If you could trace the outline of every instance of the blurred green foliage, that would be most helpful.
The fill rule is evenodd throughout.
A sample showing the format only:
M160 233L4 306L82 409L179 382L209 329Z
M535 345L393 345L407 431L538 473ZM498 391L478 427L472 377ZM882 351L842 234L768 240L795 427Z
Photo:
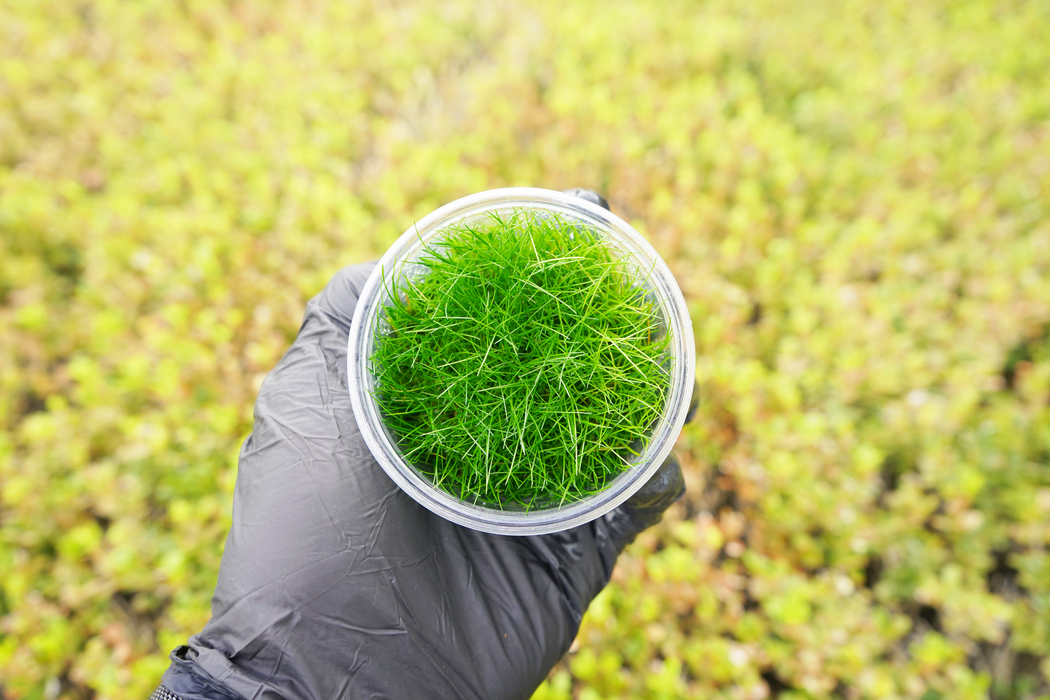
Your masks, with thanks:
M217 0L0 0L0 681L5 698L143 698L157 682L169 651L205 623L229 515L238 446L250 428L255 390L296 333L304 304L340 266L378 256L414 219L459 196L497 186L594 187L653 242L675 272L692 308L704 402L677 449L687 471L688 497L627 550L609 588L592 604L574 648L536 698L996 698L1018 700L1050 695L1050 41L1050 3L1006 0L606 2Z

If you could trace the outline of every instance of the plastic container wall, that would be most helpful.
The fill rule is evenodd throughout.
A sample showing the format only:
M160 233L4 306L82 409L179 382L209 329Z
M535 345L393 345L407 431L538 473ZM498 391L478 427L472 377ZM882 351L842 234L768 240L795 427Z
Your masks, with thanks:
M692 329L685 301L668 267L649 243L623 220L604 209L579 198L554 191L532 188L509 188L483 192L459 199L431 213L402 235L380 261L360 295L348 341L348 379L353 409L363 437L378 463L396 484L423 506L457 524L489 533L512 535L544 534L567 529L593 520L615 508L643 486L668 455L683 426L694 382L695 353ZM668 349L670 380L663 416L656 422L644 451L630 463L629 467L602 491L569 504L528 510L502 510L465 502L432 485L427 477L403 459L395 440L385 426L373 394L377 381L369 366L377 333L387 332L382 311L388 305L391 279L425 273L425 268L417 262L427 246L440 247L441 236L449 226L483 217L492 212L510 212L520 210L549 211L598 233L609 248L628 257L627 264L637 272L639 285L657 301L671 338Z

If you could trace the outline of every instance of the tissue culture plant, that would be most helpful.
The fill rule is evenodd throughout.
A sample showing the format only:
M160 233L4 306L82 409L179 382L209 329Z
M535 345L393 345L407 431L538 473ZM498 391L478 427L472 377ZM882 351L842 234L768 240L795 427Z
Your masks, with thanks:
M668 336L662 327L657 303L642 289L629 259L612 252L595 232L558 216L518 210L447 228L435 245L427 245L420 261L425 273L396 275L389 281L391 304L383 311L390 330L377 336L372 369L377 376L376 400L406 459L445 490L465 500L501 507L530 507L571 502L603 489L640 453L663 407L669 379Z
M777 1L512 3L428 2L5 0L0 5L0 692L8 699L148 698L175 647L207 622L229 517L236 464L260 383L296 335L306 303L341 266L377 258L414 220L464 194L501 186L596 187L652 242L674 272L692 312L703 403L675 448L687 477L687 495L620 557L612 582L586 612L576 646L535 699L606 698L1033 700L1050 694L1050 131L1048 4L1040 1L937 0L786 3Z

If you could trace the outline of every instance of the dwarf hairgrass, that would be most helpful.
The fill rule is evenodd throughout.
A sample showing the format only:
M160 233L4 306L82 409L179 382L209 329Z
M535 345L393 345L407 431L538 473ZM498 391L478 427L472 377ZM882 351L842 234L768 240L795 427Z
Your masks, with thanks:
M669 379L666 363L667 334L660 322L659 306L641 290L625 259L612 254L593 231L559 217L517 210L446 229L439 243L427 246L420 260L421 275L402 274L387 282L391 302L382 312L390 329L376 338L372 369L378 380L374 398L405 459L440 488L464 500L500 508L535 508L575 501L605 488L645 446L649 432L663 410Z

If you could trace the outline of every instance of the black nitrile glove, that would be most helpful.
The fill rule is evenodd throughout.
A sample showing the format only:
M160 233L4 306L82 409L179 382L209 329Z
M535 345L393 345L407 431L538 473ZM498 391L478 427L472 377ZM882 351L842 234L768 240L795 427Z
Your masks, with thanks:
M241 451L231 527L223 557L209 624L175 652L158 693L168 691L184 699L473 698L483 700L528 698L571 644L588 604L609 580L618 554L638 533L655 523L684 490L682 472L673 457L624 505L591 523L557 534L521 537L489 535L458 526L426 510L401 491L375 462L358 431L347 388L347 337L359 292L375 265L371 263L344 268L308 306L297 340L263 383L255 408L255 427Z

